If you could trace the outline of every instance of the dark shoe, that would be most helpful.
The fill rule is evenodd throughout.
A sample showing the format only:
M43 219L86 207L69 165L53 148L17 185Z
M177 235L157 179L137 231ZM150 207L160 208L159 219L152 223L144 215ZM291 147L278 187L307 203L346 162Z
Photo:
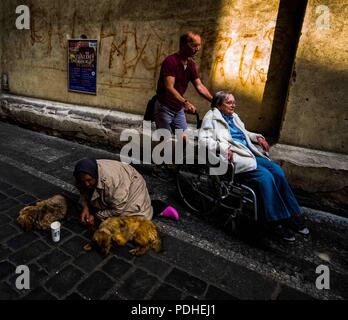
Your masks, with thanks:
M275 234L280 237L284 240L289 242L293 242L296 240L293 232L289 229L280 224L276 226L274 230Z
M293 220L291 224L291 227L294 231L303 235L309 235L310 233L310 231L309 230L301 220L297 218L298 219Z

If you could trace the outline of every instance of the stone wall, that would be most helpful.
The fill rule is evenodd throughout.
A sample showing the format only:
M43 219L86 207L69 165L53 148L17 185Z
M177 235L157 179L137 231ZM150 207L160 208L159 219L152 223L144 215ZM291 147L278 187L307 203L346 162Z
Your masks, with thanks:
M348 150L348 97L347 93L348 73L348 26L346 22L348 14L348 6L346 2L338 0L331 0L325 1L326 7L321 6L323 1L310 0L307 7L302 33L298 47L293 76L291 81L289 95L280 136L280 142L292 145L347 154Z
M348 155L322 151L286 145L278 143L271 148L270 155L272 159L280 164L285 171L290 184L295 191L302 204L320 210L329 210L346 217L348 216Z
M121 132L126 129L133 129L140 133L142 132L142 117L138 115L134 115L114 110L107 111L97 108L80 105L67 104L5 94L0 94L0 119L15 122L21 125L35 130L49 133L49 134L111 147L115 150L119 150L125 142L120 141Z

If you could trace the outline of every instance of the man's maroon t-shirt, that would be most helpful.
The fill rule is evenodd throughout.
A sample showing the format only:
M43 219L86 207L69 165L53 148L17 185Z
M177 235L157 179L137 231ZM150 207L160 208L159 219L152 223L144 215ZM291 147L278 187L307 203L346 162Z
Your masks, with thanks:
M190 81L192 82L199 77L194 61L189 59L186 69L184 69L184 66L180 59L179 55L176 53L171 55L170 55L163 61L157 86L157 97L159 102L164 105L170 108L175 112L180 111L183 107L183 103L177 100L171 93L166 90L164 79L168 76L171 76L175 78L174 88L183 96L187 89L188 85Z

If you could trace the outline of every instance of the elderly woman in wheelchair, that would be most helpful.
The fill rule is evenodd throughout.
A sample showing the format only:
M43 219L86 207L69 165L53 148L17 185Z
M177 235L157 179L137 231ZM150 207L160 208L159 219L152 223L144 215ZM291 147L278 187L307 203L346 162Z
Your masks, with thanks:
M260 134L253 133L246 130L244 124L235 112L236 104L235 98L231 93L220 91L215 94L210 109L204 117L198 138L199 146L202 146L215 153L217 149L221 158L230 163L232 168L224 178L220 176L210 177L210 184L216 184L207 191L203 191L201 185L202 173L197 181L192 180L191 197L186 195L186 203L190 205L196 191L202 195L200 202L204 202L202 196L208 194L213 199L217 199L216 204L228 206L224 201L230 195L235 196L240 195L241 205L250 201L254 207L254 219L267 224L275 233L287 241L295 241L295 232L306 235L310 232L300 219L301 210L293 192L288 183L284 172L280 166L269 159L268 154L269 146L264 137ZM185 198L182 190L184 185L179 180L178 185L181 196ZM224 181L227 175L229 181ZM188 169L187 175L191 175ZM198 209L195 205L193 209Z

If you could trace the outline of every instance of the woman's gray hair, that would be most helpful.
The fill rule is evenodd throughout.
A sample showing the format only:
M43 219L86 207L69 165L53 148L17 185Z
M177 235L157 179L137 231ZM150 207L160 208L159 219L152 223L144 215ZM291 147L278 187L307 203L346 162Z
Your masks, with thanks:
M213 97L211 105L211 109L218 108L222 105L228 96L232 95L232 93L224 91L217 91Z

